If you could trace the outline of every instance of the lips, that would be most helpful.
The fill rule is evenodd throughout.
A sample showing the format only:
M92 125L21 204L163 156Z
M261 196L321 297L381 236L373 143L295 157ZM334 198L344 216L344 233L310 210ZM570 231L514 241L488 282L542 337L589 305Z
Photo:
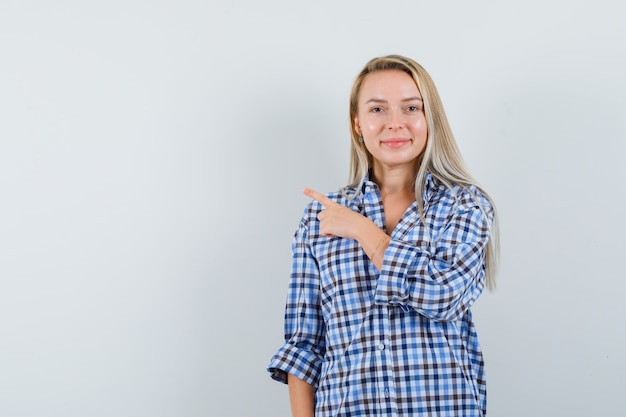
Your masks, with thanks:
M403 138L391 138L393 139L388 139L381 141L381 144L391 148L399 148L406 145L411 143L411 139Z

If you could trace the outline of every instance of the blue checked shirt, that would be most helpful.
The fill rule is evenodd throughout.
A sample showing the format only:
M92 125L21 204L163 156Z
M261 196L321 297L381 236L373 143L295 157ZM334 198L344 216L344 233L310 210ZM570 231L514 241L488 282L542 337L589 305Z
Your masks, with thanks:
M415 201L407 210L392 234L380 272L355 240L320 235L317 216L323 206L313 200L307 207L293 239L293 261L285 313L285 341L271 361L267 369L275 380L286 382L288 372L316 387L316 417L363 416L484 416L486 412L486 389L483 360L470 308L483 290L485 278L485 252L494 211L484 195L474 187L469 188L480 202L480 207L468 191L460 187L446 188L428 174L423 195L425 218L429 228L423 226ZM366 179L358 196L352 200L345 199L341 193L332 193L329 198L369 218L383 230L385 222L381 196L376 184Z

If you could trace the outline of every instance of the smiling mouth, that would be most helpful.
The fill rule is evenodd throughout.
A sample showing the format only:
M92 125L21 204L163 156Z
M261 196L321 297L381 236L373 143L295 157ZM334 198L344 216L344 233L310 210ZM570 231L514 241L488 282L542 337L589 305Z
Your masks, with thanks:
M411 143L412 139L387 139L389 140L385 140L381 141L381 144L393 148L398 148L410 143Z

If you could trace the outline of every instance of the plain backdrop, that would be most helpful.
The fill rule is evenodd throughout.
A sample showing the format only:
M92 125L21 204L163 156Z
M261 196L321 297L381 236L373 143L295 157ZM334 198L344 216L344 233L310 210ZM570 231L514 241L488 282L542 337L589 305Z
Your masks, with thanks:
M348 173L348 96L354 76L371 57L393 53L408 55L424 65L435 80L466 162L496 200L501 215L502 261L497 291L483 294L473 309L488 368L489 416L626 416L625 256L626 56L626 3L619 1L315 1L116 0L102 1L0 1L0 416L42 416L196 417L289 416L287 387L271 380L264 368L282 341L283 311L291 260L290 243L307 200L300 192L305 185L327 193L346 184Z

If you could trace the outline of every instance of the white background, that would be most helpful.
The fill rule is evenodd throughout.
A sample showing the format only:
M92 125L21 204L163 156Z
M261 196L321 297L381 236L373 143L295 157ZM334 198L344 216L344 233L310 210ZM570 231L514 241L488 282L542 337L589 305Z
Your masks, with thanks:
M300 194L305 185L328 193L346 184L348 172L348 93L355 75L371 57L392 53L408 55L426 66L437 84L454 131L469 166L497 201L502 223L502 262L498 291L484 294L473 310L487 362L490 416L625 416L626 370L624 239L626 127L626 3L618 1L291 1L52 1L0 1L0 416L213 416L288 416L287 387L271 381L264 368L282 340L282 317L290 265L290 242L307 199Z

